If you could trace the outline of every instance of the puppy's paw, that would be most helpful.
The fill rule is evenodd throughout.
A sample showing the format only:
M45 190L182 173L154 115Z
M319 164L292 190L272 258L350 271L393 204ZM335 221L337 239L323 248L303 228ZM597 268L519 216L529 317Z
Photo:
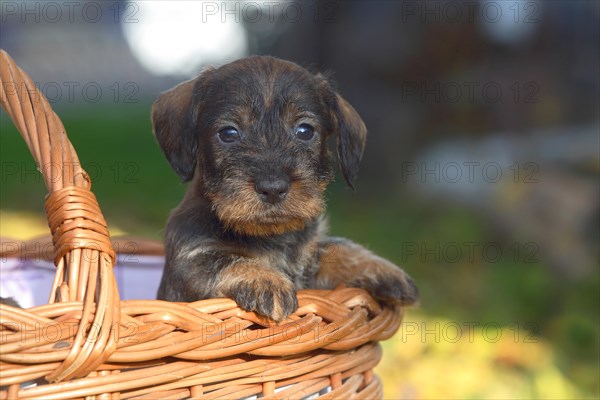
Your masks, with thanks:
M297 309L298 303L295 290L291 281L282 275L273 273L263 274L259 273L257 276L246 280L240 280L230 286L228 291L227 296L235 300L238 305L245 310L254 312L278 322L283 320Z
M413 279L400 268L388 261L375 255L367 264L361 274L355 277L349 282L349 286L363 288L370 292L372 296L380 300L391 303L398 303L404 305L409 305L417 303L419 299L419 291Z

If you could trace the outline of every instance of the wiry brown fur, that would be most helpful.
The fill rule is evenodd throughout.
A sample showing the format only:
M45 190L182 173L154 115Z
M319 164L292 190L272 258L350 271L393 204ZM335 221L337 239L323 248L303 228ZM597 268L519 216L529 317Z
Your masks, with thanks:
M219 281L214 290L216 296L229 297L240 302L249 301L246 307L256 311L262 315L267 315L278 322L287 316L288 310L297 308L297 300L295 296L295 288L293 282L285 275L278 271L268 267L270 260L258 258L250 262L233 264L219 273Z
M316 278L316 287L321 288L329 288L344 284L348 286L364 288L376 294L378 298L395 303L413 303L418 297L418 290L409 276L389 261L378 256L361 246L346 239L338 238L328 238L319 243L321 254L319 271ZM364 274L365 269L370 273Z
M292 181L291 189L285 203L278 207L272 207L265 209L264 204L256 194L253 184L242 179L235 181L234 195L230 197L221 195L217 193L210 196L213 206L213 210L226 227L242 235L265 236L282 234L288 231L299 231L303 229L307 220L314 219L324 212L325 205L322 196L325 187L311 186L301 181Z
M295 64L269 57L250 57L213 69L208 69L195 79L183 83L158 97L153 107L152 114L155 135L168 160L183 181L190 181L186 196L169 218L165 236L166 264L158 295L162 299L174 301L192 301L208 297L227 296L236 300L242 307L278 321L282 320L297 308L295 290L303 288L332 288L340 283L369 289L377 298L409 304L417 300L418 295L412 280L399 268L350 241L326 238L323 215L325 207L324 192L334 175L326 139L336 136L340 168L347 183L352 186L366 142L366 128L358 114L334 89L326 77L312 74ZM315 135L310 139L302 139L294 134L300 125L314 126ZM218 133L229 126L240 134L234 142L223 142ZM269 201L261 185L277 183L283 188L274 192L278 197ZM338 254L331 260L332 245Z

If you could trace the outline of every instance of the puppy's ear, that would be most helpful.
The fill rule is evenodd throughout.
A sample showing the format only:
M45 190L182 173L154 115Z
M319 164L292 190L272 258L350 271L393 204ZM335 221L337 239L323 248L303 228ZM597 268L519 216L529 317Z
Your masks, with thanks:
M357 112L347 101L338 94L335 97L334 111L337 121L337 149L340 166L343 176L349 187L354 189L353 182L357 175L360 161L363 155L366 143L367 131L366 126Z
M197 78L184 82L169 90L160 94L153 104L152 109L152 120L154 134L166 157L172 167L184 182L191 180L194 174L197 161L199 140L197 127L200 104L198 92L201 86L203 74Z

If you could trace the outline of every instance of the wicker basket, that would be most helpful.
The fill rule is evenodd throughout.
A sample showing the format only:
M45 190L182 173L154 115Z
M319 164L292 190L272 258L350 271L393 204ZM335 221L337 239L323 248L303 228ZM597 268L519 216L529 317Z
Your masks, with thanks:
M377 342L393 335L401 323L402 309L389 306L381 306L362 290L345 288L328 291L305 290L298 293L299 309L279 326L241 309L231 299L212 299L183 304L152 300L121 301L112 268L115 260L105 221L93 194L89 177L82 168L60 120L26 74L18 68L8 54L2 50L0 68L2 105L21 133L43 174L48 191L45 207L54 246L56 272L48 304L26 310L0 304L0 399L32 398L55 399L78 398L116 399L245 398L255 396L267 398L303 398L319 395L323 398L382 398L382 386L372 370L382 356Z

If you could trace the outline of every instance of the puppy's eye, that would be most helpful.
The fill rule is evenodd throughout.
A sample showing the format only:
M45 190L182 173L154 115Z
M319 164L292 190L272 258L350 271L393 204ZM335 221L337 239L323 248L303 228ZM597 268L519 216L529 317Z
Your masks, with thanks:
M296 128L295 133L296 137L302 140L306 141L310 140L314 137L315 131L314 133L314 129L311 125L304 123L302 123Z
M220 140L224 143L232 143L240 140L240 135L237 129L236 129L232 127L227 127L222 129L218 132L218 136Z

